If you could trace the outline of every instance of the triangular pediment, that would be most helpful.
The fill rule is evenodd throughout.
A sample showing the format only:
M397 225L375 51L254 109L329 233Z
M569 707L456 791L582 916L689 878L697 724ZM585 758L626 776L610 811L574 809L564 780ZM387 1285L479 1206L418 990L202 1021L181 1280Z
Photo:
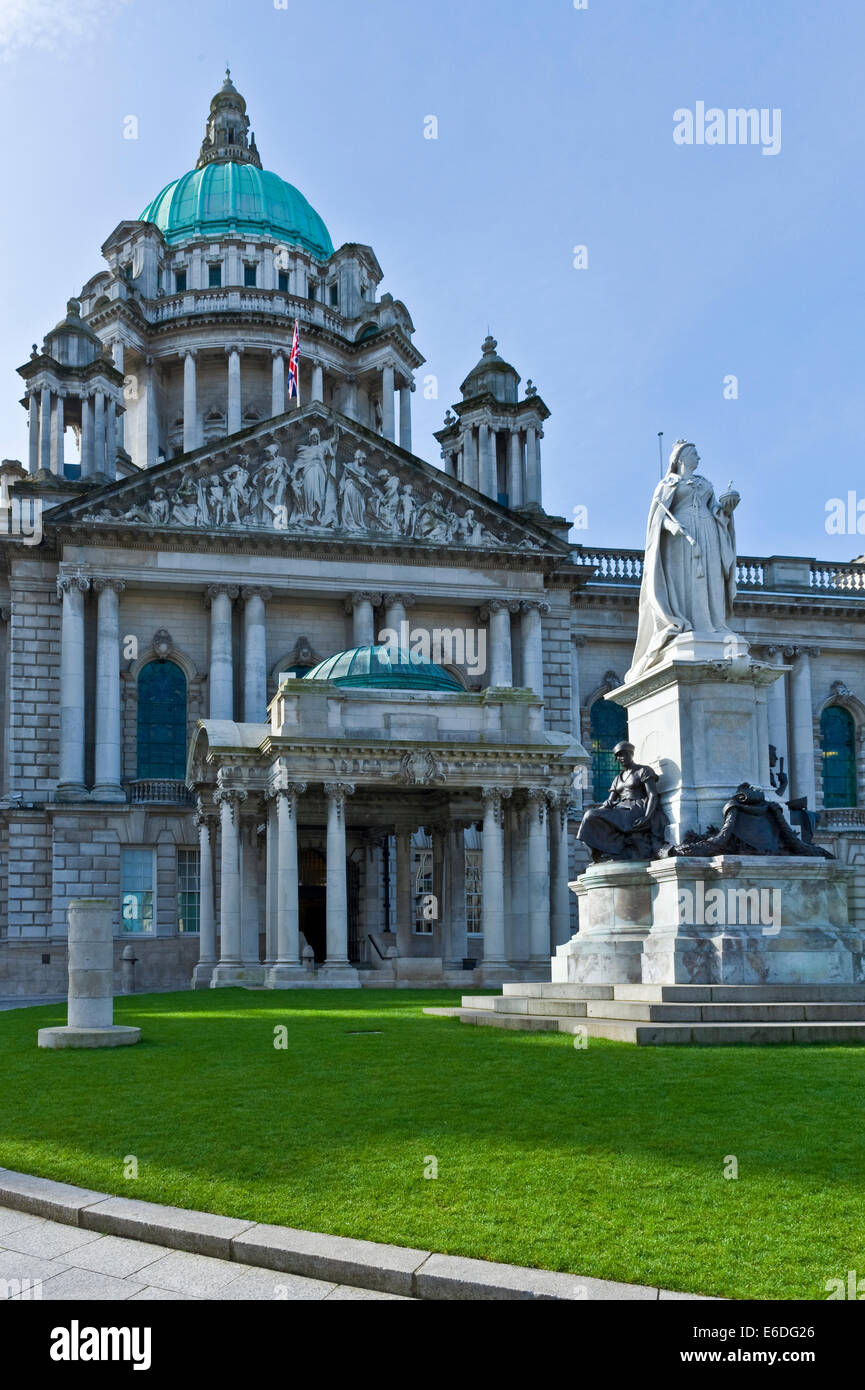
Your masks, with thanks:
M302 540L342 540L436 547L567 553L567 547L550 534L326 406L317 403L252 427L123 481L108 484L51 512L50 525L84 527L93 532L120 530L241 536L245 533Z

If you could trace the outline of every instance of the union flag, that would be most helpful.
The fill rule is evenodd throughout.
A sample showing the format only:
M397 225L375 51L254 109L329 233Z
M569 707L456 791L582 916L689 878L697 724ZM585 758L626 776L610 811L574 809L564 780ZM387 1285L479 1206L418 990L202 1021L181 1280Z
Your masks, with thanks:
M299 332L298 321L295 319L293 338L289 361L288 378L287 382L289 399L296 398L299 406Z

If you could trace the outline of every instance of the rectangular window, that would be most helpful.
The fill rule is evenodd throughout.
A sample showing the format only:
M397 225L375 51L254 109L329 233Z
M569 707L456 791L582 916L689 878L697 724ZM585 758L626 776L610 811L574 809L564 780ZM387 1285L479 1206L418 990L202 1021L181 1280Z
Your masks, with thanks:
M317 299L317 282L310 280L308 286L308 298L313 301Z
M413 923L415 934L432 934L437 914L430 910L434 907L433 896L433 853L431 849L414 849L413 854L412 870L413 890Z
M289 292L289 273L285 271L280 271L278 274L278 290L287 293Z
M182 848L177 853L177 930L185 934L200 932L200 892L199 869L199 850Z
M154 882L154 851L150 848L123 848L121 852L121 891L122 895L121 912L122 928L124 932L143 933L152 933L154 928L153 886Z
M481 935L483 931L482 908L482 851L467 849L465 853L465 871L467 926L467 934Z
M185 292L187 288L187 271L185 269L175 271L175 292L180 293Z
M339 301L338 285L335 283L330 286L330 302L331 306L338 306Z
M244 264L244 287L256 287L257 283L257 268L255 264Z
M217 263L208 265L208 281L209 287L221 287L222 283L222 269L221 264Z

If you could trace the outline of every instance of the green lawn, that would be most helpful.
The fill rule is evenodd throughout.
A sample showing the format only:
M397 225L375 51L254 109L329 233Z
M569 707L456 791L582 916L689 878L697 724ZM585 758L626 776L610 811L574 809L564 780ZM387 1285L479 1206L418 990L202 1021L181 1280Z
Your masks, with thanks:
M87 1052L37 1050L36 1028L65 1021L64 1005L0 1012L0 1165L124 1195L333 1233L602 1277L732 1297L825 1298L827 1279L865 1272L865 1048L643 1048L595 1040L579 1051L568 1036L471 1027L422 1015L422 1006L456 1002L448 992L249 992L233 990L118 998L115 1021L141 1025L145 1038L137 1047ZM738 1180L723 1178L725 1156L738 1157ZM138 1158L138 1180L123 1178L125 1156ZM274 1048L276 1025L287 1027L287 1048ZM423 1176L430 1155L438 1159L438 1179Z

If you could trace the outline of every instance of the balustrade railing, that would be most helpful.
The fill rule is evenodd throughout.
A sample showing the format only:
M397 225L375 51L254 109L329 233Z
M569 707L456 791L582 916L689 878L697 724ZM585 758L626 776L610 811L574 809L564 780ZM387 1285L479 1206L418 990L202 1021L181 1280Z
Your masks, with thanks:
M183 780L175 779L138 779L129 784L131 803L192 804L193 796Z
M573 563L580 568L590 569L592 582L609 584L640 585L643 568L643 552L638 550L607 548L588 549L576 548L573 552ZM865 564L824 562L810 560L810 589L829 594L865 595ZM766 561L759 557L740 556L736 563L736 577L738 590L758 590L766 587ZM791 591L802 592L799 588L791 587ZM777 580L771 587L777 589Z

